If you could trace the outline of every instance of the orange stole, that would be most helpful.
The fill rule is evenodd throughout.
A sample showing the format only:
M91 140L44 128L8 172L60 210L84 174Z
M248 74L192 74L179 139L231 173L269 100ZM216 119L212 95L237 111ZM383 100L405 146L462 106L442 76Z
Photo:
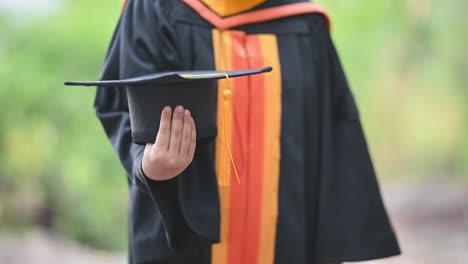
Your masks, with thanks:
M216 70L232 70L254 68L270 65L274 68L270 73L238 78L229 80L233 91L232 104L232 134L231 146L234 162L240 178L240 184L236 181L231 172L231 187L219 187L221 206L221 242L212 246L212 264L219 264L225 263L234 264L242 263L251 264L261 264L274 263L276 228L278 212L278 199L280 155L281 107L281 73L276 36L264 34L254 35L248 35L240 31L224 31L213 29L213 36ZM218 85L218 91L223 91L227 80L219 80ZM223 100L222 93L218 92L218 109L222 109ZM220 147L219 136L216 140L216 152ZM222 111L218 111L218 120L223 117ZM216 157L217 169L220 158Z

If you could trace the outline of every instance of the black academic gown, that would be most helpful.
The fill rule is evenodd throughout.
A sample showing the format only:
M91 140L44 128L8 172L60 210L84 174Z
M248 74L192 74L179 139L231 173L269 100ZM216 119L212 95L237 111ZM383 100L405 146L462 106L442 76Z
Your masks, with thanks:
M281 155L279 186L279 211L276 234L275 263L318 263L322 261L354 261L378 258L399 254L399 247L385 210L359 119L359 114L330 37L324 17L319 14L306 14L265 22L240 26L234 29L250 34L267 33L276 35L281 68L282 84ZM215 153L214 141L199 141L193 162L180 176L168 181L156 182L149 179L142 173L141 164L144 147L132 143L127 97L124 87L98 88L94 107L108 137L127 172L130 198L129 223L129 263L210 263L210 244L219 241L220 207L214 164ZM158 72L178 70L215 70L211 30L212 26L187 5L179 1L131 0L126 5L113 36L102 71L101 79L119 79ZM257 9L298 1L273 0L260 5Z

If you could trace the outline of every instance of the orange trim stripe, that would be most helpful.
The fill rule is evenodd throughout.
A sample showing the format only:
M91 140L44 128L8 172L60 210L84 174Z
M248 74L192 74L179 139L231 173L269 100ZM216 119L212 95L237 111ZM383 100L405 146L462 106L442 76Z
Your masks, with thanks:
M264 65L269 65L273 67L273 71L264 75L265 77L265 104L265 110L267 111L265 115L264 147L263 166L264 173L263 192L261 212L261 219L260 244L258 260L258 264L267 263L274 263L277 221L278 211L279 180L280 172L280 155L281 116L282 110L281 69L280 64L276 36L272 35L260 35L259 39L263 54Z
M262 199L264 175L264 168L263 164L264 158L264 142L265 120L265 81L264 74L251 76L249 85L251 105L249 119L249 169L247 179L248 188L247 197L248 202L246 210L247 215L245 227L244 252L242 263L257 263L259 248ZM249 60L249 68L255 68L260 65L264 66L263 55L258 35L251 35L246 38L245 44Z
M123 0L122 4L121 5L121 10L120 8L121 14L123 12L125 7L127 3L127 0Z
M198 0L183 0L183 2L190 6L193 9L203 18L217 28L224 30L247 24L251 24L268 21L291 16L313 13L317 13L321 14L326 18L329 30L331 27L331 22L327 11L323 8L315 3L309 2L298 3L262 9L263 10L252 11L224 18L219 16Z

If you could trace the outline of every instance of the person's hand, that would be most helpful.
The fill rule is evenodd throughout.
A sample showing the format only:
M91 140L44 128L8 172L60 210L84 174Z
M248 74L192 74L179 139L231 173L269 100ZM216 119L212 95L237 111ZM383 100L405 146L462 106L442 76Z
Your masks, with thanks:
M189 110L185 109L181 106L177 106L172 114L171 107L165 107L162 112L159 130L157 134L155 144L148 143L145 148L142 164L143 173L152 180L159 181L172 179L184 171L193 160L196 144L196 134L195 123Z

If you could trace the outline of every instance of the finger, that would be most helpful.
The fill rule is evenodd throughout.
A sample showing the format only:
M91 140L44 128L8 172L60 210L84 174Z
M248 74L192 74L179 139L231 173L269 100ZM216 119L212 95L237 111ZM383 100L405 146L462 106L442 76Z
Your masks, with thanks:
M184 156L187 155L190 146L191 138L192 126L191 119L191 115L190 111L186 109L184 112L184 117L182 133L182 139L179 153L183 154Z
M196 146L196 126L193 117L190 118L191 124L191 137L190 144L187 155L192 158L194 154Z
M183 124L184 110L182 106L177 106L174 112L172 119L171 129L171 133L169 145L169 152L178 154L180 150L180 147L182 135L182 128Z
M161 116L159 130L156 137L155 143L156 149L161 150L168 150L170 141L171 129L171 120L172 110L169 106L165 106L161 114Z

